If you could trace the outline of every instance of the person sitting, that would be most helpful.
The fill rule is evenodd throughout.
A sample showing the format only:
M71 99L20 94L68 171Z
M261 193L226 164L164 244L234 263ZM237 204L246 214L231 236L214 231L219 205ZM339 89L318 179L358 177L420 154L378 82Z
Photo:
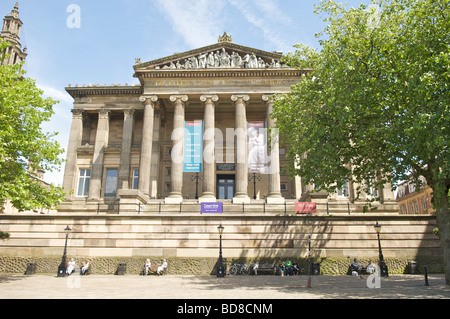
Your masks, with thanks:
M259 267L259 263L258 262L254 262L252 266L253 266L252 268L256 277L257 274L257 271Z
M150 269L151 271L152 269L151 263L150 259L147 259L144 265L144 275L147 276Z
M164 259L162 265L158 267L157 272L158 277L160 274L161 276L161 272L166 271L167 266L167 262L166 259Z
M81 275L86 275L89 270L90 264L89 266L89 261L87 260L85 260L83 264L83 266L81 270Z
M73 258L72 257L68 263L67 270L66 268L66 273L69 275L74 271L76 264Z
M361 275L361 272L362 268L360 264L358 263L356 258L354 258L354 260L351 265L352 272L352 276L353 274L356 275Z
M289 260L285 262L285 275L290 276L288 275L292 276L293 274L293 266L290 260Z
M292 267L293 271L293 275L298 275L300 274L300 270L297 262L294 261L292 265L293 265Z
M376 267L369 259L369 262L366 269L367 273L372 274L376 272Z
M278 269L280 276L284 276L285 274L285 263L283 262L282 261L278 267Z

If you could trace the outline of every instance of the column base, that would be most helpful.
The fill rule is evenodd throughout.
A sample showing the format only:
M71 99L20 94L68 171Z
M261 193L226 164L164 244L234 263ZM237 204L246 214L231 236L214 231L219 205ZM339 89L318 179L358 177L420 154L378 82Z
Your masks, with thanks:
M250 197L249 196L239 195L235 197L233 197L232 203L235 204L250 203L251 201Z
M175 195L167 197L164 199L166 204L179 204L183 202L183 198L182 196L178 196Z
M198 202L201 203L205 203L203 202L207 203L210 202L208 203L216 202L217 200L217 198L213 195L201 195L203 196L199 197Z
M284 204L285 202L285 198L279 195L275 195L277 196L270 196L266 198L266 203L269 204Z

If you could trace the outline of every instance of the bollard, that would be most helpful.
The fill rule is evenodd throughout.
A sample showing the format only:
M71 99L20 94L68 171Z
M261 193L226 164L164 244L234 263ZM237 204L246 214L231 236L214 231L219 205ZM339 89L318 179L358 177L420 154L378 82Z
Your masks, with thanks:
M424 270L425 282L425 286L429 286L428 280L427 267L428 266L424 266Z

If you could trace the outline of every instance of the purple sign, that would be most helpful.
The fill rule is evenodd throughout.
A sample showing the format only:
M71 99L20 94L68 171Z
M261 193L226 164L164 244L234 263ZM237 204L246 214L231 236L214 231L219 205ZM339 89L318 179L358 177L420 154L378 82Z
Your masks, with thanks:
M201 214L208 213L223 213L223 203L221 202L216 202L214 203L201 203Z

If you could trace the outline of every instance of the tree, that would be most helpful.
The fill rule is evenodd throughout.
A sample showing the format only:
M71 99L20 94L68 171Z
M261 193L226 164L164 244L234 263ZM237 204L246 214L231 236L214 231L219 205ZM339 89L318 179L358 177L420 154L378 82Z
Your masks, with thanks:
M416 182L420 184L419 176L423 176L432 189L442 244L447 283L450 284L450 226L449 197L450 176L449 166L450 114L449 110L450 60L450 15L449 0L410 0L372 1L370 6L361 5L357 8L347 8L330 0L316 5L316 13L323 13L328 26L318 35L321 51L302 45L296 45L296 52L285 55L285 62L292 67L308 70L290 94L279 95L275 103L273 117L277 119L277 126L286 136L286 141L290 148L287 156L292 163L288 170L293 176L300 175L306 182L329 191L334 191L348 180L359 184L358 195L367 185L376 187L409 179L411 174Z
M43 92L36 87L34 80L24 77L23 63L18 64L0 66L0 202L0 209L6 200L10 200L13 206L20 211L41 208L54 208L63 198L64 192L62 188L47 184L32 174L39 169L50 171L59 169L62 161L58 156L64 152L58 143L52 139L57 134L44 133L40 126L42 122L49 121L53 113L52 107L56 102L49 98L45 99L41 96ZM0 39L0 62L5 58L3 53L10 44Z

